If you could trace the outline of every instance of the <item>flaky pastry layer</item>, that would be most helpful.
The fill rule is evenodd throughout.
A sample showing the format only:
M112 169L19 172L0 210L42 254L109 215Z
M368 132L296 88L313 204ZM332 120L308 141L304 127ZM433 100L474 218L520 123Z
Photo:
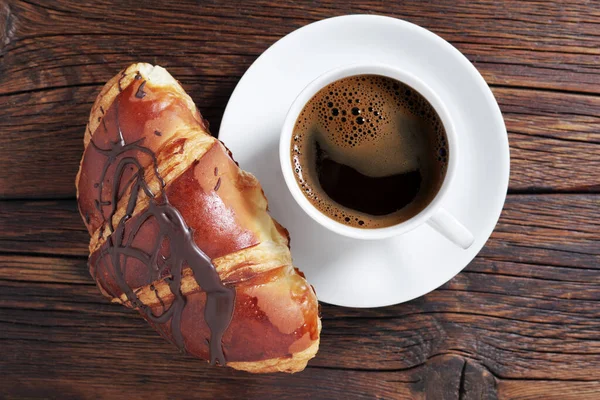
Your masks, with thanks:
M105 251L114 233L106 226L116 226L126 214L125 235L149 206L148 194L134 188L134 172L124 174L116 186L109 181L115 166L106 162L108 150L115 139L129 143L140 143L154 155L136 154L151 192L160 193L164 180L164 192L171 204L177 208L194 234L196 245L211 258L222 282L236 291L233 318L223 337L223 347L229 366L251 372L300 371L317 352L321 326L318 314L318 303L313 289L292 265L287 231L268 215L266 197L255 177L239 168L224 145L209 134L208 125L178 82L162 67L141 63L132 65L111 79L102 90L93 106L84 137L85 149L76 181L79 207L90 234L90 271L102 293L113 301L136 309L114 276L115 267ZM191 268L183 268L180 291L187 298L181 324L186 352L208 360L207 338L210 333L203 317L206 295L195 279ZM154 280L146 267L131 257L122 261L126 285L135 292L139 301L158 315L169 309L174 297L166 276ZM132 243L144 252L159 247L168 255L168 245L161 242L156 225L144 222ZM171 340L173 334L168 325L148 320L165 337ZM128 202L134 193L137 199L133 212L127 213ZM104 199L115 199L116 207Z

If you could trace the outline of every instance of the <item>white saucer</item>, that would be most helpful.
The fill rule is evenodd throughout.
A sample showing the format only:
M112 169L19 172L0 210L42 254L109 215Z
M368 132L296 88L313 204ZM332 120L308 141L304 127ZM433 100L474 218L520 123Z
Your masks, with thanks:
M507 193L509 173L509 150L506 129L498 106L488 86L475 68L458 50L436 35L411 23L387 17L367 15L353 15L323 20L306 26L282 38L262 54L247 71L235 89L227 106L218 137L227 144L242 168L255 174L260 181L268 198L271 214L290 231L294 264L305 273L321 301L337 305L353 307L378 307L404 302L425 294L448 281L469 263L486 243L498 219ZM302 211L288 191L281 172L278 156L278 145L280 130L288 109L296 96L311 81L321 74L337 66L368 61L375 61L397 66L420 75L445 103L455 123L461 150L456 181L444 207L459 219L475 236L475 242L467 251L458 248L426 224L402 236L380 241L362 241L339 236L320 226Z

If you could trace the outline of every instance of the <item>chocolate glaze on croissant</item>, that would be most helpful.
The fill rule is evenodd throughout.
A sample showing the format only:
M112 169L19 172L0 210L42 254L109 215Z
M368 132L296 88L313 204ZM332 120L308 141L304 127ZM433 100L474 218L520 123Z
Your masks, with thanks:
M161 67L142 63L132 65L110 80L101 91L92 109L84 138L85 149L76 181L79 207L90 235L90 271L102 293L113 301L135 309L164 337L186 352L209 361L252 372L300 371L317 352L321 325L318 315L318 303L313 289L305 280L303 274L292 266L288 232L267 214L267 201L257 180L239 168L224 145L208 134L208 125L179 84Z

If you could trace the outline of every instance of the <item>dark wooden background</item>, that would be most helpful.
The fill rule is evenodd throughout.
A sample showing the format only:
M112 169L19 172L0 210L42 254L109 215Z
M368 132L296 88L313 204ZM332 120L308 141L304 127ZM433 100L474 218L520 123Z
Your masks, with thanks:
M0 301L0 398L152 398L265 398L600 399L600 2L596 1L308 1L203 1L189 2L0 0ZM461 50L479 69L497 97L508 128L512 162L509 195L498 227L478 257L458 276L438 290L406 304L379 309L363 310L323 305L322 349L304 372L294 375L257 376L227 369L215 369L178 353L130 310L105 302L88 274L86 264L88 236L76 210L73 184L82 149L82 136L90 108L102 84L130 62L143 61L161 64L182 82L217 132L226 102L245 69L277 39L299 27L322 18L352 13L377 13L406 19L436 32Z

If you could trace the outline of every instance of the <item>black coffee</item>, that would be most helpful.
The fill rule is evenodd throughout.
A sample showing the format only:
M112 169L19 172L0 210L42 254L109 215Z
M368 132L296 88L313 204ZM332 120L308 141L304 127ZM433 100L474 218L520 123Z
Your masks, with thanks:
M390 226L407 220L425 208L437 194L445 176L449 155L445 131L439 117L431 105L415 90L398 81L378 75L358 75L339 80L320 90L306 105L297 119L290 148L290 154L295 170L296 181L309 201L324 214L349 226L371 228Z

